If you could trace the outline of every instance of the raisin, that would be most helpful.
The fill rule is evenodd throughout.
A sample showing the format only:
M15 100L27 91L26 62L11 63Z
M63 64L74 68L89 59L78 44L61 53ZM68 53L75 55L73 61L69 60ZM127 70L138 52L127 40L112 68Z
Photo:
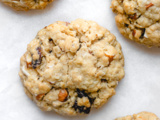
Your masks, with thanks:
M39 65L40 65L41 62L38 60L34 60L36 61L32 61L32 66L34 69Z
M53 39L51 38L49 38L49 42L53 41Z
M73 106L73 107L77 112L77 109L79 113L83 113L82 112L86 114L89 114L90 112L91 107L79 106L77 104L77 100L76 100Z
M101 79L101 82L107 82L107 80L105 79Z
M77 99L72 107L76 110L78 109L77 101Z
M92 98L88 96L87 92L86 94L84 90L82 91L79 89L77 89L77 93L79 98L86 97L88 97L89 100L91 104L92 105L95 99L96 98Z
M144 37L145 32L145 28L142 29L142 35L141 33L140 39L143 39Z
M78 106L78 109L80 113L84 112L84 110L85 106Z
M92 98L88 97L91 105L95 102L93 101L97 98Z
M49 53L52 53L52 50L50 50Z
M82 98L83 97L87 97L89 96L85 93L84 89L82 92L80 89L77 89L77 91L78 97Z
M82 106L78 106L77 101L78 100L76 100L73 106L73 108L77 111L78 109L78 112L82 113L82 112L86 114L89 114L91 107ZM80 89L76 89L78 90L76 91L78 95L79 98L86 97L88 98L91 105L92 105L95 99L96 98L93 98L89 97L87 93L86 94L84 90L81 91Z
M56 45L51 37L50 39L49 37L49 43L50 41L53 45L54 44L55 47Z
M41 57L41 47L39 47L35 50L37 50L40 57Z
M80 43L78 50L77 50L78 52L81 48L81 44Z
M126 27L130 26L129 25L125 23L124 26Z
M36 49L38 53L39 57L39 59L35 60L32 59L32 66L34 69L39 65L40 65L42 60L41 47L37 47L37 49Z

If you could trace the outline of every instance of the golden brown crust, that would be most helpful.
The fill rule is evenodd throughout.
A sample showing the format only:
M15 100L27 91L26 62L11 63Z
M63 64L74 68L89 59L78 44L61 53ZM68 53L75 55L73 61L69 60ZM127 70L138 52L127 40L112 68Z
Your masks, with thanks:
M116 23L121 34L128 38L137 42L143 44L147 45L148 47L155 46L160 47L160 28L160 0L112 0L112 4L111 7L114 12L117 13L116 18L115 16Z
M116 120L160 120L155 114L148 112L141 112L137 114L135 114L132 116L128 116L115 119Z
M27 11L31 9L43 9L50 3L54 1L55 0L1 0L1 2L2 2L16 10L21 11Z
M88 21L80 19L78 19L70 23L63 22L57 22L50 25L39 31L35 39L31 41L27 48L27 52L21 57L21 68L19 74L21 78L24 85L33 97L33 99L42 110L48 110L46 111L54 110L61 114L75 115L84 113L89 114L91 107L98 108L108 101L109 98L115 94L115 88L120 80L124 77L124 59L120 44L116 40L115 36L106 29L100 26L96 23L92 21Z

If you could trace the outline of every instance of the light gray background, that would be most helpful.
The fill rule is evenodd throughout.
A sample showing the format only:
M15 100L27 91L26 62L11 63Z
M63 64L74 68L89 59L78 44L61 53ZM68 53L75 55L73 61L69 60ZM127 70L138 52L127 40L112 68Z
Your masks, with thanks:
M135 43L124 38L118 31L115 24L114 18L115 14L111 12L110 6L111 0L56 0L51 4L44 10L34 10L26 12L20 12L14 11L10 8L0 3L0 120L60 120L65 119L69 120L72 119L79 120L77 119L96 120L112 120L117 117L135 113L143 111L149 111L154 113L160 116L160 48L152 48L150 49L142 45ZM125 59L125 69L126 75L124 79L120 82L116 90L117 94L110 99L108 103L98 110L94 110L87 116L70 117L62 116L58 115L53 112L48 112L50 113L40 111L32 101L25 95L20 79L18 75L20 58L26 50L28 43L35 37L37 32L45 26L50 24L56 21L71 21L76 19L81 18L95 21L102 26L110 30L115 35L122 46Z

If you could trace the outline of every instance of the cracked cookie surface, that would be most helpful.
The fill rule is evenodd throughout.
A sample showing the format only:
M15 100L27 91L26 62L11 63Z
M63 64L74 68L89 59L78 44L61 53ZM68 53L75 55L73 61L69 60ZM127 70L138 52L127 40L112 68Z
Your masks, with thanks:
M50 25L39 31L37 35L28 45L26 53L21 57L20 71L19 74L25 89L26 94L39 106L42 110L49 111L53 110L60 114L74 115L81 114L88 114L92 108L98 108L108 101L109 98L115 94L115 88L120 80L124 77L124 59L120 44L116 41L116 37L112 34L106 29L100 26L95 22L91 21L87 21L82 19L78 19L70 23L58 21Z
M50 3L54 1L55 0L0 0L2 2L16 10L21 11L26 11L32 9L43 9Z
M148 112L140 112L142 113L135 114L132 116L130 115L128 116L115 119L116 120L160 120L155 114Z
M116 23L121 34L128 38L137 42L141 44L144 44L148 46L148 47L155 46L160 47L160 0L112 0L112 4L111 7L114 12L117 13L116 18L115 16Z

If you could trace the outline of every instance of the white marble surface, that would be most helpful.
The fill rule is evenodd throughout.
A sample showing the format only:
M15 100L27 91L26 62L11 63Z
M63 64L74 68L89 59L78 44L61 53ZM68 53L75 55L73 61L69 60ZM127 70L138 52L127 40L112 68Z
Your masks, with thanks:
M135 43L124 38L118 31L116 27L114 19L114 15L111 10L110 7L111 0L56 0L51 4L44 10L39 10L24 12L18 12L14 11L8 7L0 3L0 120L60 120L65 119L69 120L72 119L76 120L80 119L91 120L112 120L116 117L136 113L142 111L148 111L153 112L160 116L160 48L152 48L150 49L144 46ZM89 20L93 20L109 30L116 35L118 41L121 43L125 57L125 69L126 75L124 79L120 82L116 90L117 94L110 99L108 103L98 110L94 110L87 116L70 117L62 116L58 115L53 112L44 112L40 111L32 101L25 95L20 79L18 75L20 58L26 50L27 45L35 36L38 30L56 21L71 21L76 19L81 18Z

